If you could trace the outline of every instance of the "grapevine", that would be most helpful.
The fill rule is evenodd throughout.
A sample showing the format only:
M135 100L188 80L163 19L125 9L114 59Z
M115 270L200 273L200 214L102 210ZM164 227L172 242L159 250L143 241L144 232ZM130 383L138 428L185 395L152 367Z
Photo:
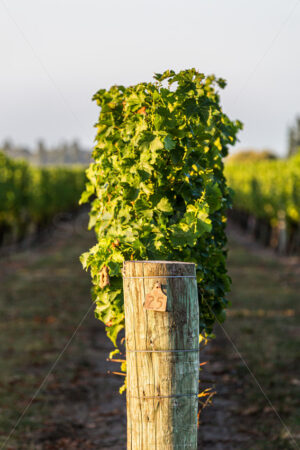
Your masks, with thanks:
M93 97L101 109L97 125L96 143L93 153L93 161L87 171L88 181L80 202L91 202L89 228L96 230L97 244L81 256L83 267L91 272L96 317L106 325L107 334L116 347L119 333L124 327L124 315L121 271L124 260L173 260L190 261L196 263L200 308L200 328L202 333L211 334L215 317L222 321L224 317L224 310L228 304L226 296L231 283L226 271L225 231L226 211L230 203L230 194L224 178L222 158L227 155L229 145L233 145L241 125L239 121L232 122L222 111L218 89L225 88L225 81L212 75L207 77L194 69L179 72L169 71L154 76L154 82L142 83L132 86L112 86L109 90L101 89Z

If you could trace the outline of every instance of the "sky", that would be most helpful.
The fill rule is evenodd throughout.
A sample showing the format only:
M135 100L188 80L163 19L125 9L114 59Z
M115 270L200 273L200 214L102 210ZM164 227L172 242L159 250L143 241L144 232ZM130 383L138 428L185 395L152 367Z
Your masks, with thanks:
M16 144L33 148L41 137L49 146L76 139L87 149L92 148L95 132L93 127L99 113L98 108L91 98L97 90L116 84L128 85L151 80L153 74L167 69L180 70L193 67L206 74L212 73L227 80L228 85L221 95L223 110L232 119L240 119L245 125L235 149L270 149L283 156L287 149L287 127L293 124L300 111L300 60L299 56L300 30L300 0L52 0L0 0L0 53L1 61L0 80L0 143L9 138Z

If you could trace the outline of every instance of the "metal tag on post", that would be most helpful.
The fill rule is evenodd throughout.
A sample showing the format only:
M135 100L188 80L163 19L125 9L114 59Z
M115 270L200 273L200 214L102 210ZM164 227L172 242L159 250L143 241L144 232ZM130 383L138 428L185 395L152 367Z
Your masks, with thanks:
M166 311L167 303L167 297L163 292L160 283L156 283L151 292L146 295L144 306L145 309L150 310L164 312Z

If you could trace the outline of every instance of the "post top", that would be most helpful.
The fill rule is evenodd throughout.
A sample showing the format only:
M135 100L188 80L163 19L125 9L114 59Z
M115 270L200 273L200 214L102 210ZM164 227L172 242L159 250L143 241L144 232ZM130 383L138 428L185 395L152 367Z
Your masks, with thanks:
M195 263L193 262L174 261L155 260L127 260L123 262L126 263L141 263L146 264L144 263L167 264L177 264L184 265L182 264L191 265L195 265Z
M122 273L124 278L151 278L156 277L163 278L161 277L173 278L185 276L191 277L189 276L195 277L196 271L196 264L193 262L169 261L150 260L140 261L131 260L129 261L124 261Z

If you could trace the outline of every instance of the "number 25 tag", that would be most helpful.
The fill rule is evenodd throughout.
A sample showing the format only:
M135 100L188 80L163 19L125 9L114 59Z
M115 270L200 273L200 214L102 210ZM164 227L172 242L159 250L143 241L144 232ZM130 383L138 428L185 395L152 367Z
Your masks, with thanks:
M161 285L160 283L156 283L151 292L147 294L145 299L144 308L148 310L160 311L162 312L166 311L167 303L167 296L162 292Z

